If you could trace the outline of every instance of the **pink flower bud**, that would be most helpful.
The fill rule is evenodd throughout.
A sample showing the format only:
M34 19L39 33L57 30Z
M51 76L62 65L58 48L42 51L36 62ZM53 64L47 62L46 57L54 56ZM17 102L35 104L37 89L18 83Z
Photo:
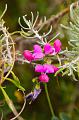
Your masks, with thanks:
M31 62L33 60L32 53L28 50L24 50L23 54L24 58Z
M42 82L46 82L44 83L49 82L49 78L48 75L44 74L41 74L39 77L39 81Z
M59 39L58 39L56 40L55 40L54 44L55 52L58 53L61 51L61 45L62 45Z

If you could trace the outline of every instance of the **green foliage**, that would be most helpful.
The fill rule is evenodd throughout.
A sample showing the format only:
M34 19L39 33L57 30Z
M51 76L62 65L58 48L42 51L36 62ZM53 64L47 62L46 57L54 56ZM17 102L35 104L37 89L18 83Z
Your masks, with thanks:
M57 113L59 114L59 118L57 117L52 118L51 120L70 120L69 116L67 115L70 115L72 120L78 120L79 118L79 109L75 110L75 112L74 113L74 108L72 108L73 106L78 107L79 101L76 102L78 96L78 89L75 88L78 88L73 86L75 85L70 83L69 78L65 77L62 84L61 79L59 79L59 84L61 81L61 88L59 88L56 82L57 82L56 80L52 80L51 83L51 88L49 88L50 96L53 103L54 101L54 104L53 105L57 115ZM35 6L36 7L37 5L37 10L39 10L41 14L42 15L47 14L45 15L50 15L50 12L51 14L53 9L54 13L53 14L60 10L60 7L63 8L63 4L61 4L61 1L57 1L55 2L59 2L58 4L53 1L46 1L38 0L31 2L33 1L23 0L17 0L15 3L15 0L14 1L8 0L10 6L11 11L9 12L7 17L4 18L7 19L7 24L9 24L9 26L13 31L15 25L18 26L18 24L15 24L15 21L17 21L19 15L21 16L20 12L24 14L24 12L28 14L27 12L30 12L29 5L30 3L31 9L36 10ZM73 61L72 64L72 66L67 66L68 67L67 71L65 70L64 72L64 68L62 68L54 75L58 75L58 73L63 72L63 77L66 73L68 75L71 70L71 67L73 70L73 67L78 67L77 71L79 74L79 66L77 61L77 65L73 66L74 62L73 58L77 57L79 53L79 32L79 8L78 8L74 10L72 4L70 11L71 20L70 25L69 27L64 27L68 29L68 33L67 31L68 36L66 35L67 38L69 36L70 41L69 44L73 46L73 47L72 51L67 51L67 53L65 55L70 58L68 62L68 65L70 65L71 61ZM50 116L49 109L47 106L46 100L45 97L45 93L44 95L42 90L42 93L38 99L30 105L27 105L25 110L23 113L24 118L25 116L25 120L27 119L30 120L50 120ZM31 78L34 76L31 69L28 71L28 66L23 66L22 69L19 65L18 70L16 70L17 65L14 65L15 73L17 72L15 71L19 71L18 77L12 72L11 73L13 78L7 78L5 79L9 81L14 84L13 88L15 89L16 87L22 91L24 91L26 90L22 87L20 82L18 78L22 78L24 86L28 88L26 91L27 94L30 90L32 86L30 80L31 82ZM4 93L9 93L12 100L13 96L13 95L10 90L11 88L12 90L12 86L6 82L3 85L7 86L8 92L7 91L5 92L3 91L4 96L6 97L6 94ZM7 111L4 111L4 117L6 116L5 120L6 120L7 116L11 113L11 110L6 107L4 106ZM59 112L61 111L65 111L67 110L67 114L66 112ZM71 109L67 109L70 107L68 106L71 106ZM68 84L65 84L65 82L68 82ZM53 93L53 91L55 91L54 96ZM14 100L14 101L16 104L18 103ZM72 70L72 74L73 76L73 72ZM63 44L65 41L64 39ZM16 8L14 7L15 5L16 7ZM67 16L66 19L68 19ZM50 6L47 5L49 5L50 3ZM35 81L34 79L33 82ZM49 2L49 4L47 3ZM32 7L33 5L33 9ZM28 17L30 17L29 15ZM11 19L12 17L12 21ZM75 53L74 51L75 49ZM76 82L75 84L77 84ZM37 85L36 87L38 87ZM5 88L4 90L6 90ZM52 98L52 94L53 96ZM18 4L15 4L16 3ZM29 4L26 4L27 3ZM59 4L60 2L60 5ZM15 12L12 12L13 11ZM8 115L5 115L6 114Z
M54 117L53 116L51 120L59 120L59 118L55 116Z
M67 29L67 32L69 39L68 43L73 47L74 50L75 47L79 47L79 7L77 6L74 10L74 4L71 4L70 9L70 20L69 24L70 22L69 27L67 27L63 25L61 26L66 29Z
M13 78L14 79L7 78L5 79L11 82L19 89L23 91L25 91L25 90L20 84L20 82L17 76L11 71Z
M62 112L63 113L59 113L61 114L59 115L61 120L71 120L66 113Z

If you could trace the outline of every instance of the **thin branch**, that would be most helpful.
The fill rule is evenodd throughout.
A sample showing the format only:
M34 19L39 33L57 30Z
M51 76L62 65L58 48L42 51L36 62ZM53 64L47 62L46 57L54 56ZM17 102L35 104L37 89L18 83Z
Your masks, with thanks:
M62 11L57 14L58 15L52 16L48 19L48 20L43 23L42 22L41 29L46 25L49 25L55 23L65 15L70 11L70 7L65 8L63 11ZM74 2L73 5L74 3L74 9L76 7L78 2Z

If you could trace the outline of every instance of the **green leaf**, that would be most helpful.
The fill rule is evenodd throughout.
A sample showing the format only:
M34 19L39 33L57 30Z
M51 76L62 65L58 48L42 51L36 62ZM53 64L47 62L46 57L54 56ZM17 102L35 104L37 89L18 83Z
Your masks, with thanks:
M25 90L20 84L20 82L18 78L13 72L14 71L11 71L12 75L14 79L14 80L11 79L10 81L17 86L20 90L25 91Z
M25 91L25 90L20 84L20 82L17 76L11 71L13 78L14 79L8 78L5 79L11 82L19 89L23 91Z
M20 83L20 82L18 78L14 73L15 72L11 71L13 78L19 85Z
M24 91L26 90L20 85L20 82L15 79L15 80L8 78L5 79L11 82L17 87L21 90Z
M61 120L70 120L70 117L65 113L63 112L59 114Z
M4 96L7 103L11 101L10 100L7 94L2 86L0 86L1 89Z

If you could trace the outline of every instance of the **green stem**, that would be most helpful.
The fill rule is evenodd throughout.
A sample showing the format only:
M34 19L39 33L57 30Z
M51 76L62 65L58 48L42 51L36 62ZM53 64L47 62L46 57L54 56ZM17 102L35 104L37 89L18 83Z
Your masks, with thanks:
M46 83L44 84L45 88L46 95L50 109L50 110L53 118L55 116L52 106L49 95L47 87L47 84Z

